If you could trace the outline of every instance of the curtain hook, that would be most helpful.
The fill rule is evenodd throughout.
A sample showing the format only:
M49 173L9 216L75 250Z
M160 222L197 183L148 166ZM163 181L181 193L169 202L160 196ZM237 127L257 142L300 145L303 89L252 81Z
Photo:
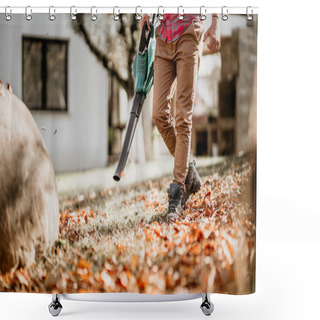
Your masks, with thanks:
M206 17L207 10L205 6L201 6L200 9L200 18L202 21L206 20L207 16Z
M5 9L5 19L6 21L10 21L12 18L13 17L9 14L8 13L9 9L10 11L11 14L12 10L8 8L10 8L10 6L6 6Z
M76 17L77 11L75 6L71 6L70 9L70 19L74 21L75 19L76 21ZM74 8L74 12L73 14L73 10Z
M120 18L120 8L119 10L118 6L115 6L113 9L113 19L114 21L118 21ZM116 11L117 9L117 13Z
M138 22L139 21L142 19L142 15L140 14L142 14L142 10L141 6L136 6L135 11L135 18ZM139 14L138 12L138 8L140 12Z
M248 21L252 21L253 19L253 10L251 6L248 6L246 9L246 20ZM251 15L249 12L249 7L251 10Z
M160 21L161 19L161 22L164 18L164 11L163 6L159 6L158 9L158 14L157 14ZM160 13L160 9L162 9L162 13Z
M96 13L97 15L97 10L95 6L92 6L91 9L90 13L91 15L91 19L92 21L96 21L97 20L97 16ZM93 13L93 9L95 9L95 14Z
M227 6L223 6L221 12L221 16L223 21L229 20L228 19L228 10Z
M179 20L183 20L184 16L184 10L183 6L179 6L178 9L178 18Z
M53 13L55 13L55 11L54 6L50 6L49 9L49 19L50 21L54 21L56 17Z
M25 18L28 22L29 21L32 19L32 14L31 16L32 10L30 6L26 6L25 11Z

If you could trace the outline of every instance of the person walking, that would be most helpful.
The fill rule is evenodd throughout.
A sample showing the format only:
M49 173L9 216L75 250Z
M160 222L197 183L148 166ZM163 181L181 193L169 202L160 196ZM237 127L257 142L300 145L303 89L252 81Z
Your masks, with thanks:
M195 162L190 162L190 156L192 117L196 84L202 52L203 42L210 38L207 48L209 53L214 53L218 51L220 46L220 37L219 18L217 14L213 14L211 25L203 36L204 28L199 14L186 14L182 16L175 14L164 14L159 26L155 29L156 45L154 64L154 83L152 119L174 159L173 180L168 190L169 205L166 218L168 222L180 218L182 208L190 195L197 192L201 186L201 179L195 167ZM150 29L150 15L145 13L141 21L142 27L146 22ZM175 117L171 115L172 100L176 90Z

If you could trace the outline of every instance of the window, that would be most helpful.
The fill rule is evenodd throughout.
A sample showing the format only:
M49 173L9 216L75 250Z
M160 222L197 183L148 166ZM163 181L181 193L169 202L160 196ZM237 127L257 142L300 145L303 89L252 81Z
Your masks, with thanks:
M29 37L23 37L23 67L22 82L23 100L30 109L45 110L67 111L68 107L67 102L67 93L68 75L67 71L68 55L68 40L58 40Z

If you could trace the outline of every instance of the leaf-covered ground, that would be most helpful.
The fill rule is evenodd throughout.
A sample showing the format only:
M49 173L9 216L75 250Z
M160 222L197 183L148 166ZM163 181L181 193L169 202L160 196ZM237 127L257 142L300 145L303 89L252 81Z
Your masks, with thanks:
M214 170L202 178L203 185L198 193L191 196L185 206L182 219L168 224L164 222L168 199L166 189L170 182L168 178L135 186L121 191L111 190L83 195L61 203L60 226L59 241L31 267L15 269L0 277L0 291L16 291L58 293L111 292L129 292L159 294L205 292L219 292L240 294L254 292L255 252L255 219L253 207L253 167L251 161L247 160L232 165L231 169L219 174Z

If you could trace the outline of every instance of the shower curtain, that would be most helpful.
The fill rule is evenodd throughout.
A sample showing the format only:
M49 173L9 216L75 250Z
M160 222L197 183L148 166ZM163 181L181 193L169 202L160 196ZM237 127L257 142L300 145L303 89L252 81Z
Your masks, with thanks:
M46 14L34 14L30 20L24 14L0 21L0 291L50 293L124 292L154 294L207 293L250 294L255 291L256 223L255 179L256 173L256 122L257 14L248 19L243 15L230 15L224 20L220 14L192 15L166 14L151 20L132 14ZM120 156L137 87L133 72L134 59L138 53L143 24L147 20L154 32L150 44L154 50L148 58L150 63L145 72L153 71L152 88L145 96L128 157L119 182L112 180Z

